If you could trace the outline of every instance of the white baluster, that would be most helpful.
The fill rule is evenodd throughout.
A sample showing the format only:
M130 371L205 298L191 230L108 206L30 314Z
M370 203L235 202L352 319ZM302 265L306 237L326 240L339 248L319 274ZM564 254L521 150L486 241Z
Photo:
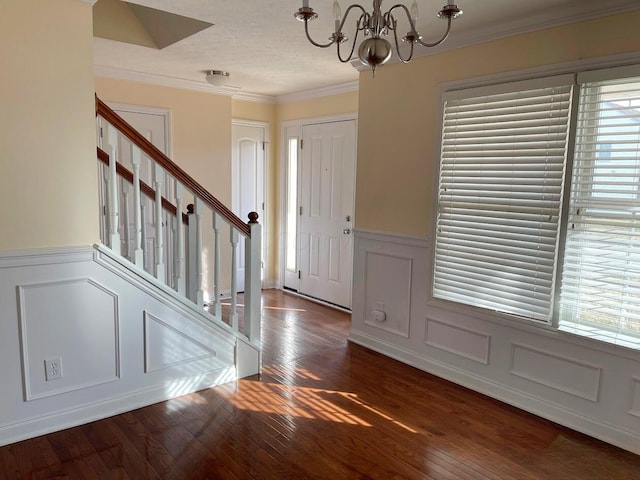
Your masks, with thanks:
M197 284L196 303L200 306L204 306L203 276L203 271L202 260L203 256L202 239L202 212L204 205L202 200L196 197L195 202L195 209L197 217L196 224L196 229L197 233L196 238L196 249L195 253L196 261L196 280Z
M118 132L113 126L109 125L108 130L109 158L109 170L108 181L109 185L108 206L109 219L108 226L109 230L108 235L109 247L118 254L121 254L121 248L120 237L118 229L119 225L119 201L117 175L117 156Z
M185 235L184 228L182 220L183 200L184 189L182 184L175 179L175 198L177 210L175 226L176 230L176 245L174 259L175 257L175 267L176 289L179 294L185 295L185 251L184 253Z
M143 249L143 259L142 266L143 270L147 271L145 261L145 257L149 257L146 251L147 227L147 220L146 205L142 204L140 205L141 225L141 233Z
M193 213L189 214L188 257L188 272L187 283L188 297L194 302L199 305L204 306L204 298L202 286L203 271L202 270L202 233L201 228L203 201L196 197L194 204Z
M221 219L219 213L213 212L213 219L214 241L214 294L215 298L214 307L214 314L217 318L221 318L221 304L220 281L220 274L221 270L220 266L221 262L221 250L220 233Z
M122 210L122 217L124 238L123 243L123 256L127 258L127 259L131 259L131 247L130 249L131 241L131 232L129 216L129 208L130 186L126 180L121 180L123 201Z
M245 284L244 332L252 343L258 347L261 343L261 290L262 286L261 282L262 270L261 248L262 242L262 227L257 222L257 213L253 212L249 214L250 221L249 222L251 237L245 239Z
M156 226L155 224L156 233L155 237L156 243L156 256L155 254L156 265L155 276L160 282L165 283L166 279L166 270L164 262L164 230L162 200L162 188L164 180L164 170L158 164L154 164L154 171L155 205L155 210Z
M140 185L140 175L141 153L140 149L136 146L132 144L132 156L133 174L134 176L133 181L134 201L133 199L134 221L134 247L133 260L136 266L144 269L144 258L143 251L144 247L143 240L143 228L141 196Z
M238 231L230 224L230 240L232 248L231 255L231 301L230 324L233 329L237 331L239 326L238 324L237 301L237 250L239 238Z

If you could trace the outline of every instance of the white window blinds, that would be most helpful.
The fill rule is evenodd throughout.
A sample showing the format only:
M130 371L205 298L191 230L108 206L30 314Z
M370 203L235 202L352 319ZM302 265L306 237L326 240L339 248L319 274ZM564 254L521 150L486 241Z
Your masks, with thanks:
M544 84L515 84L493 87L484 94L480 88L445 95L440 174L438 195L433 290L434 297L548 322L551 317L558 230L572 88L572 76L544 80Z
M640 78L584 82L580 88L580 106L577 125L575 157L574 161L560 303L560 328L573 330L586 335L591 331L595 337L609 336L606 341L640 348L640 204Z

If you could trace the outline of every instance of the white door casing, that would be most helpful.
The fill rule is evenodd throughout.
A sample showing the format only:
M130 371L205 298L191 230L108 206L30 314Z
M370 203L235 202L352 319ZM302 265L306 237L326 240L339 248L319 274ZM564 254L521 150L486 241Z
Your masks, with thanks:
M299 176L299 197L300 209L298 247L300 278L298 292L346 308L351 308L351 292L352 272L355 168L356 150L356 120L322 124L304 125L302 131L302 151Z

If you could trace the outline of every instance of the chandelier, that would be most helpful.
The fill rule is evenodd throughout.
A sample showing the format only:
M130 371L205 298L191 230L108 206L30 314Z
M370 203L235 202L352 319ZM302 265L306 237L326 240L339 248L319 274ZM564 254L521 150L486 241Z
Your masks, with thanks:
M335 30L329 38L329 42L324 44L314 41L310 36L308 26L309 21L316 19L318 15L310 5L308 0L303 0L303 6L293 15L299 20L304 22L307 39L316 47L327 48L335 44L339 60L344 63L351 61L353 57L360 32L367 38L363 40L358 49L358 57L362 64L371 67L374 77L376 68L389 60L392 55L393 46L385 37L392 33L395 46L396 54L402 63L407 63L412 59L415 45L419 44L425 47L434 47L444 42L449 35L452 20L463 14L462 10L450 0L438 13L438 17L447 21L447 27L443 36L438 40L432 43L423 42L422 37L416 30L418 11L417 2L413 1L410 9L403 4L396 4L383 14L381 8L382 0L373 0L373 12L369 13L359 4L351 4L342 16L341 8L337 0L333 4L333 14L335 21ZM348 17L352 10L361 15L357 18L355 35L348 55L344 56L340 46L349 40L343 32L343 28ZM409 45L409 50L406 56L401 53L397 30L398 23L394 15L395 10L405 13L409 24L409 31L402 37L402 41Z

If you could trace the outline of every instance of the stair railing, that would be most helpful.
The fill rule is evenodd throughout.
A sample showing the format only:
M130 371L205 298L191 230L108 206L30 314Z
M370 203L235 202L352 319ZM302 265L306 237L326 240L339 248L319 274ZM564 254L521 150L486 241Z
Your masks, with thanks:
M245 223L229 209L96 96L96 115L101 132L97 156L102 167L99 171L103 179L103 206L102 242L116 254L128 260L137 268L153 275L157 280L209 312L215 320L224 323L258 347L260 343L261 261L261 227L257 220L259 215L253 211L248 214L249 221ZM244 313L240 322L238 295L239 280L236 276L239 261L244 261ZM225 278L230 284L229 307L223 310L223 263L231 264ZM242 238L245 243L244 258L239 260L238 245ZM224 247L222 237L225 226L229 232L229 247ZM206 232L205 215L210 219L211 232ZM230 261L223 262L223 250L230 253ZM121 157L127 156L126 163Z

